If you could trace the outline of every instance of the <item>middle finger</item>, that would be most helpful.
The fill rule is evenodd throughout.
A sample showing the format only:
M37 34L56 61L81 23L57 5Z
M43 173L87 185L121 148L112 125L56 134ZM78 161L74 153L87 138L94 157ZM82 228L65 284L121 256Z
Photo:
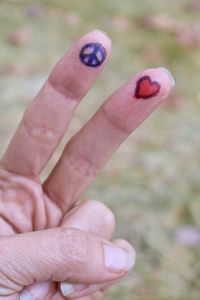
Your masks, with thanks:
M173 86L173 79L169 72L161 68L155 69L148 69L140 73L111 96L88 122L68 143L59 161L50 175L44 183L44 189L53 201L65 212L79 197L95 177L107 160L111 157L113 153L132 131L162 103L162 100L168 96Z

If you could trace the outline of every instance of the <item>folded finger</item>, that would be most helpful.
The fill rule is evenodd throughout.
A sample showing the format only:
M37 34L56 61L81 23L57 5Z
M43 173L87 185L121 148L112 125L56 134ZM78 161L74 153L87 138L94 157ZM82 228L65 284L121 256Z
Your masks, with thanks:
M173 81L169 72L160 68L148 69L143 71L123 86L111 96L88 122L69 142L66 146L65 150L58 163L44 184L44 188L55 202L65 211L74 203L92 181L105 163L112 155L113 153L132 131L144 121L163 101L169 94L173 86Z
M88 200L81 203L70 211L64 218L61 225L62 228L67 228L67 227L79 229L86 232L93 234L108 240L112 238L115 228L115 217L113 213L106 205L99 201L93 200Z
M1 254L0 258L1 266L1 280L4 287L1 290L0 296L10 296L16 291L21 291L23 287L31 284L35 281L42 281L49 280L61 282L67 280L71 283L80 283L84 284L101 283L114 280L122 277L125 273L133 268L135 261L134 250L130 251L121 247L119 247L108 241L92 234L77 229L71 228L63 229L57 228L5 237L0 238L1 246Z
M61 140L66 130L73 112L97 78L106 62L111 52L111 41L105 34L98 30L94 30L81 38L74 44L67 54L64 55L56 65L43 87L35 99L30 105L26 111L20 124L15 134L10 143L1 163L3 167L10 171L23 175L34 177L38 176L50 158L58 144Z
M115 219L113 214L111 210L105 205L101 202L93 200L88 200L81 203L71 210L64 218L61 226L63 229L68 227L73 228L79 229L109 240L111 239L114 231L115 225ZM28 295L34 299L32 300L45 300L48 294L48 300L54 298L55 293L57 295L55 299L62 299L62 296L57 293L55 291L54 285L55 284L49 281L43 282L35 283L27 287L23 291L20 295L20 300L27 300Z

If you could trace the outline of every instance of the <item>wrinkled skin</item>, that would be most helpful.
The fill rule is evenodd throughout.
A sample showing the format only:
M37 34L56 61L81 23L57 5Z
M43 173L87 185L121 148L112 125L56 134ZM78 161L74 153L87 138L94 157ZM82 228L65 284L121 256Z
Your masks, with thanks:
M62 227L66 229L68 220L73 220L73 215L82 205L78 204L67 212L63 219L63 213L47 195L39 181L11 173L11 172L1 169L0 174L0 230L1 236L5 235L5 236L38 230L41 230L56 226L62 225ZM85 202L89 209L98 209L97 216L94 218L89 215L90 222L86 229L94 233L98 232L99 235L104 236L105 234L105 229L107 231L106 236L111 238L114 228L114 219L111 212L105 210L103 206L98 207L97 202L93 201ZM11 294L16 293L12 296L4 297L1 299L19 299L18 291L24 288L18 284L16 286L15 282L11 282L10 287L12 287ZM52 284L49 289L49 295L44 299L52 299L55 294L58 300L57 284ZM92 294L91 298L89 296L85 299L100 299L103 295L103 290L107 286L103 285L102 289ZM24 282L33 282L35 278L24 278ZM83 218L87 217L83 209L80 212ZM100 231L103 224L104 225L104 229L101 233ZM76 214L75 217L75 222L73 222L73 227L75 227L76 219ZM81 215L78 219L80 224ZM58 299L62 299L61 294ZM77 227L81 227L81 225L77 225Z
M43 190L41 183L38 181L30 179L26 177L11 173L2 169L0 171L0 219L1 217L0 225L1 223L0 229L1 235L6 235L45 229L51 226L57 226L61 223L62 217L62 213L60 209L52 202ZM47 210L47 206L52 208L52 213L48 217Z

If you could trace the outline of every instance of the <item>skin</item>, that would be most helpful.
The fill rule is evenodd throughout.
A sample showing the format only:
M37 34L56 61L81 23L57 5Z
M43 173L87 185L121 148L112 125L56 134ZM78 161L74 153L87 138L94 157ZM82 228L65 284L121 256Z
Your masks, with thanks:
M78 40L57 64L39 93L27 109L19 126L0 163L0 299L9 300L15 300L28 291L38 299L67 299L62 296L59 283L64 281L75 284L76 293L70 297L82 300L100 299L111 284L117 282L125 276L131 268L116 271L106 268L102 250L105 245L112 247L118 246L127 253L135 253L131 245L123 240L111 240L115 225L114 217L111 211L102 203L95 201L88 201L81 204L77 202L79 198L117 148L137 126L157 108L170 93L172 86L172 81L168 73L158 68L144 70L129 81L107 99L94 115L67 144L59 160L45 182L41 182L40 175L65 133L73 113L83 97L94 83L107 61L111 52L111 40L102 32L96 30L87 34ZM105 48L107 55L103 64L95 68L88 67L79 60L79 53L83 46L90 42L99 43ZM134 97L137 82L143 76L149 76L151 80L159 83L160 89L157 95L146 100Z

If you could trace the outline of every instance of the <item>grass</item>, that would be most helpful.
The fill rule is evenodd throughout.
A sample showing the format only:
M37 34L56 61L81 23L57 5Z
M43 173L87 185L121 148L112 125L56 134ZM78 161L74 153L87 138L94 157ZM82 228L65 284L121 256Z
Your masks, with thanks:
M0 151L3 152L22 115L24 109L39 89L56 60L64 53L74 39L93 28L99 28L108 32L113 38L113 52L110 62L93 89L87 96L76 113L68 134L49 165L49 169L58 157L67 138L80 128L107 96L132 75L143 68L154 66L167 66L176 77L176 88L169 102L172 105L164 106L147 120L120 148L84 196L101 200L111 207L117 218L117 229L116 236L127 238L137 248L138 258L135 270L126 280L111 290L105 299L146 300L200 300L200 256L199 245L191 247L178 243L175 237L176 231L186 225L200 229L200 173L199 169L200 153L200 145L199 141L200 129L199 113L200 109L200 96L199 87L200 53L199 48L189 48L181 46L173 35L163 32L155 32L141 25L141 17L148 15L168 15L179 21L200 26L198 13L192 13L185 9L186 0L168 1L161 0L131 1L107 0L97 1L88 0L82 1L47 0L41 1L0 1L0 87L1 91L0 104ZM17 31L25 32L25 41L18 46L8 41L10 34ZM172 103L172 97L178 98L178 107ZM31 9L37 13L30 16Z

